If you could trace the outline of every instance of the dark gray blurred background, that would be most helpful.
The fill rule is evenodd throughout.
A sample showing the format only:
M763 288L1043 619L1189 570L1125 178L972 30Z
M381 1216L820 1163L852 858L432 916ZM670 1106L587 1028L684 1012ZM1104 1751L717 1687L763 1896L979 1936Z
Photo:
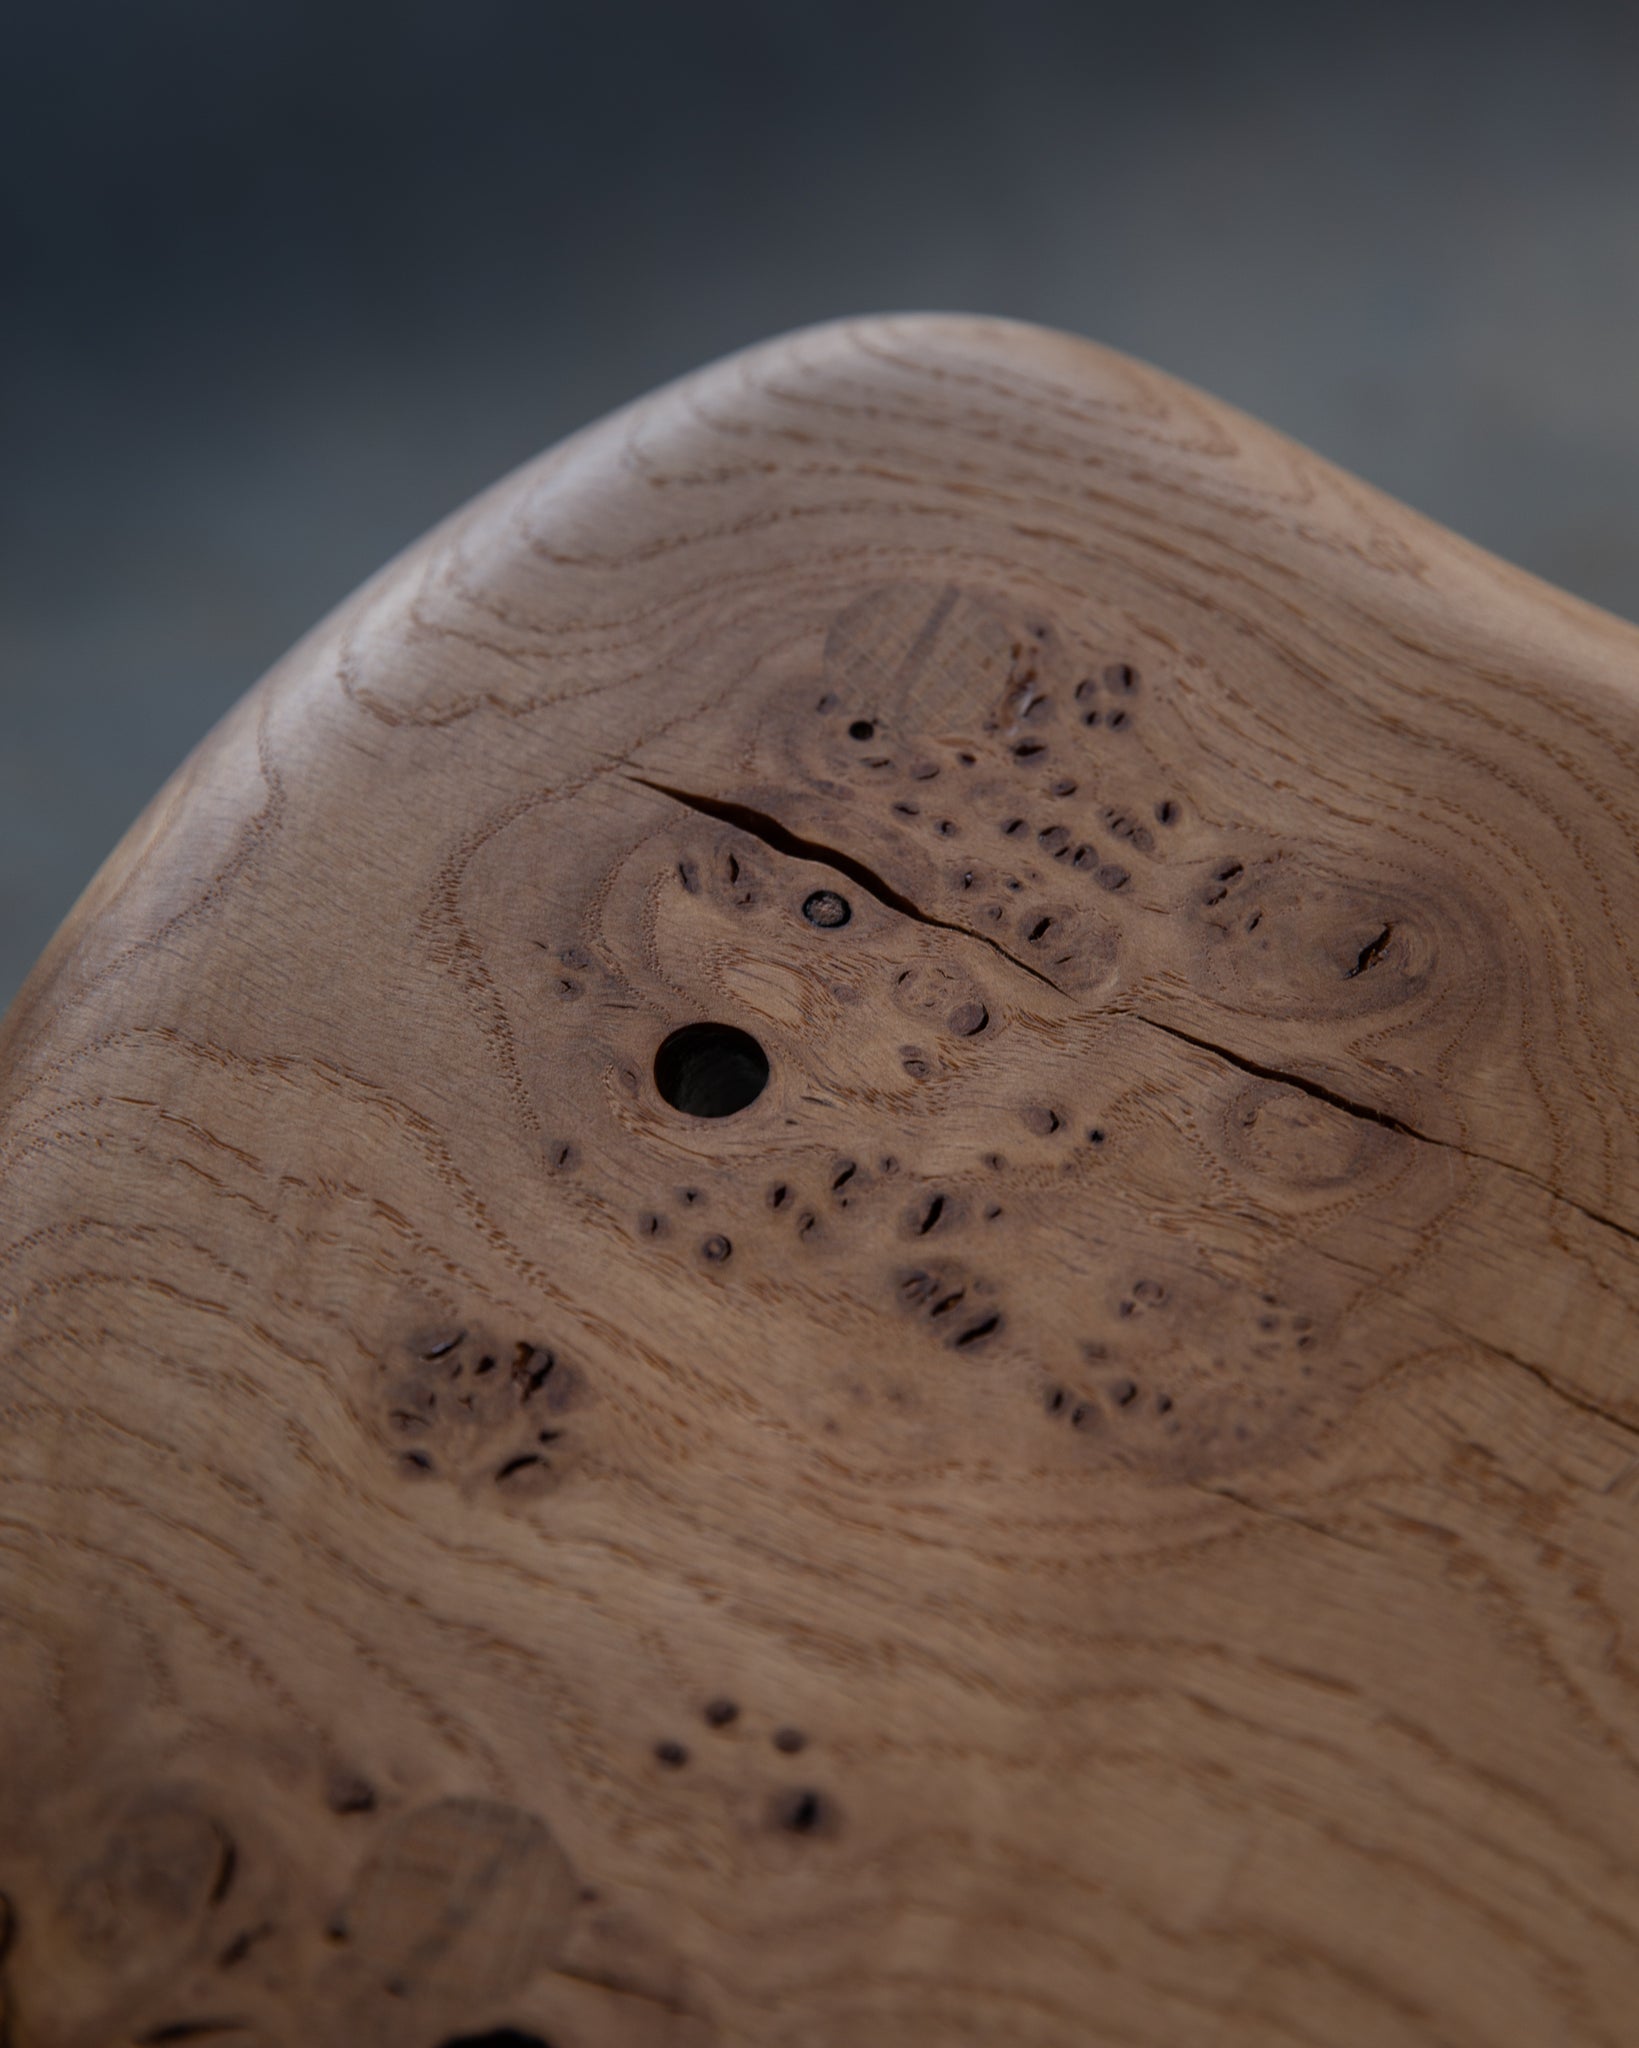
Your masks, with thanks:
M26 0L7 9L0 93L0 430L0 1005L133 815L211 721L331 603L453 505L556 437L671 375L764 334L839 313L910 307L990 309L1074 329L1140 354L1240 404L1504 555L1630 617L1639 606L1639 5L1139 5L773 0L768 4L374 0Z

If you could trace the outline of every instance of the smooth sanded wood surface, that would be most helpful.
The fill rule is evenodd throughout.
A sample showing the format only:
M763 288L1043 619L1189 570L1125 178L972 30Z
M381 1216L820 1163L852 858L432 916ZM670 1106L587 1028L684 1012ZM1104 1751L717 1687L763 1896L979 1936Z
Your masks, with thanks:
M804 333L701 372L525 468L387 570L260 685L163 792L90 889L9 1018L0 1099L0 1860L7 2048L199 2041L228 2048L433 2048L473 2038L565 2048L1632 2048L1639 1982L1639 634L1485 557L1224 407L1092 345L995 322L905 318ZM656 1051L690 1023L744 1031L748 1106L707 1118Z

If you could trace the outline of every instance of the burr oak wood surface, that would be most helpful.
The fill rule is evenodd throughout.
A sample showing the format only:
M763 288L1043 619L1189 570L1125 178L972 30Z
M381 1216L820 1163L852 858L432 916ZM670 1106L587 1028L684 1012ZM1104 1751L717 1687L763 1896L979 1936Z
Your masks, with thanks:
M737 356L586 430L443 525L320 627L203 744L112 856L25 988L0 1041L0 2035L7 2047L957 2048L1632 2048L1639 1988L1639 634L1484 556L1222 405L1087 343L995 321L909 317L826 327Z

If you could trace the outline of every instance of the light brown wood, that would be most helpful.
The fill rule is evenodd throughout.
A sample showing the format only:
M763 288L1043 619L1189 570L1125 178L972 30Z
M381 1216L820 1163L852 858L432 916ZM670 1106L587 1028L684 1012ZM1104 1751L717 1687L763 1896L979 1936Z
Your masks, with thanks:
M906 318L803 333L700 373L525 468L391 567L289 658L202 747L112 858L27 987L3 1040L0 1881L8 2048L192 2041L433 2048L505 2028L556 2048L884 2048L998 2042L1055 2048L1631 2048L1639 1999L1639 759L1639 634L1501 566L1216 403L1091 345L996 322ZM689 1022L736 1025L766 1051L768 1085L736 1115L687 1115L659 1092L656 1050Z

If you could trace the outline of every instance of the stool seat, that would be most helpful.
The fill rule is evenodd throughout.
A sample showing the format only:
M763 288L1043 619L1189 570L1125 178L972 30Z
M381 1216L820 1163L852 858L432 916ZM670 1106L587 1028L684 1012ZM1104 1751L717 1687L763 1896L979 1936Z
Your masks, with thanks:
M29 980L0 1037L0 2034L10 2048L219 2041L230 2048L1627 2048L1639 1977L1639 633L1484 555L1227 407L1092 344L1001 321L926 316L832 324L734 356L586 430L459 512L322 623L202 744L109 859Z

